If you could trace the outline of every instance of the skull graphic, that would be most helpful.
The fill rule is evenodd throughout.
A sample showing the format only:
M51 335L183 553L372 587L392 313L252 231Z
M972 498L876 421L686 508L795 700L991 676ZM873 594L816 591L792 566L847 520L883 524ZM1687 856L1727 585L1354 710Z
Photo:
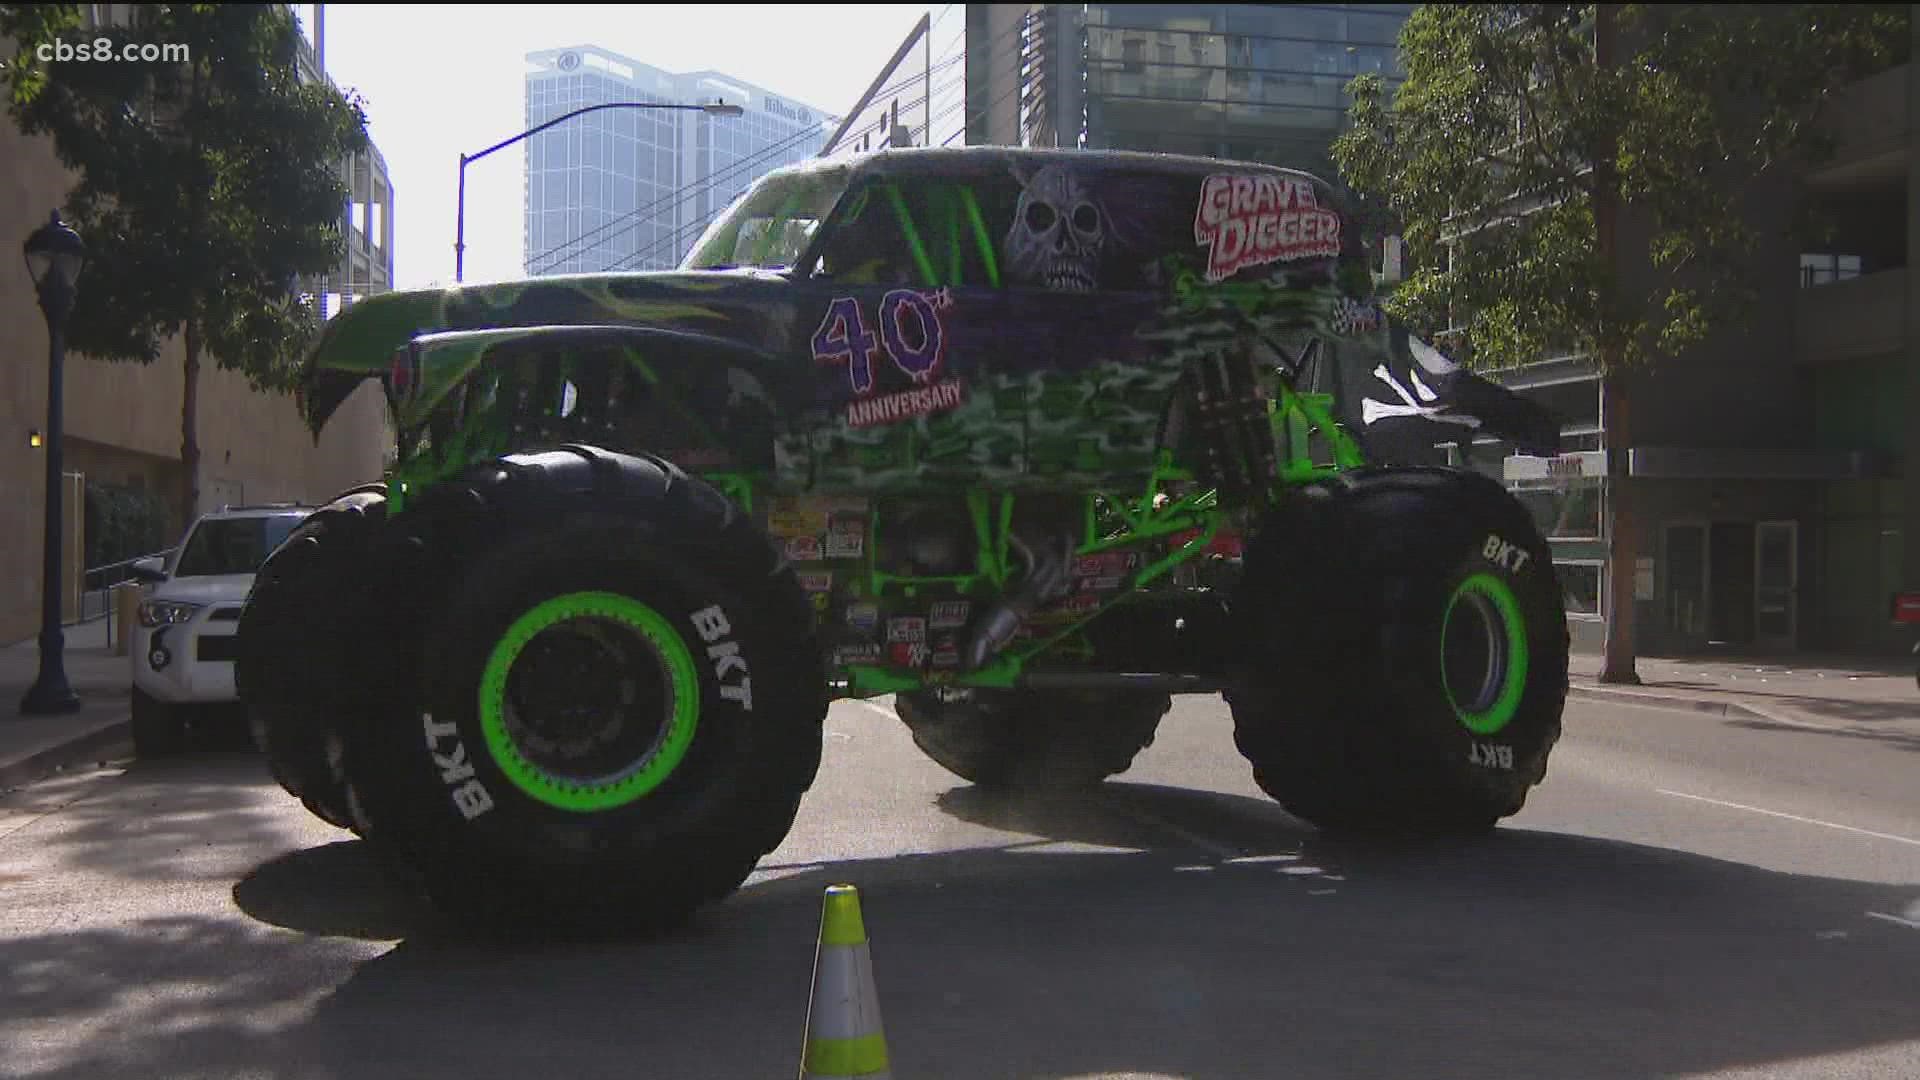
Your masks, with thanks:
M1036 172L1026 183L1017 204L1014 220L1006 238L1006 252L1012 276L1021 283L1072 292L1091 292L1098 287L1097 270L1107 238L1109 216L1075 173L1060 165L1048 165Z

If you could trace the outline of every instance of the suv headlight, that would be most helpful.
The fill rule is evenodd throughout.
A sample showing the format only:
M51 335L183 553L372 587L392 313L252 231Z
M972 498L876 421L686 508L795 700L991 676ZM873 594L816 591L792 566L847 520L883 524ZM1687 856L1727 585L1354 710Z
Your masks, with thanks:
M191 619L194 614L203 604L160 600L148 600L141 603L138 610L138 619L141 626L149 629L161 626L183 623Z

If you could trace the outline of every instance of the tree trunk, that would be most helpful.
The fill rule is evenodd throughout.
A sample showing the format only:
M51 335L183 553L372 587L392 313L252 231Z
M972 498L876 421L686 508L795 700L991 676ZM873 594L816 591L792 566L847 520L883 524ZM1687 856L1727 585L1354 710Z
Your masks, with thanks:
M199 359L199 337L191 319L184 326L183 341L185 355L182 411L181 416L181 458L183 467L184 523L189 526L198 515L200 449L197 442L197 414Z
M1632 443L1623 343L1616 331L1597 335L1601 384L1601 416L1607 460L1607 558L1604 613L1606 630L1600 683L1637 685L1635 632L1636 626L1637 518L1627 452ZM1610 132L1602 138L1595 152L1593 211L1596 254L1604 290L1599 299L1600 322L1611 330L1623 316L1617 305L1619 266L1617 243L1619 201L1616 166L1617 145ZM1603 72L1615 64L1616 5L1597 5L1595 29L1595 64Z

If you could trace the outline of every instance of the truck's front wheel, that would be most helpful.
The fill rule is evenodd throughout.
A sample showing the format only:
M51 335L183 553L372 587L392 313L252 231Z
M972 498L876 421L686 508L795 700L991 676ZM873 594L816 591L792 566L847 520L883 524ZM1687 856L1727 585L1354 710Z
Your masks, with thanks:
M1394 469L1341 478L1297 492L1274 511L1248 551L1245 580L1233 606L1243 653L1230 699L1238 742L1260 786L1295 815L1326 829L1390 833L1478 832L1519 811L1560 735L1568 672L1568 629L1550 551L1523 507L1497 484L1476 474L1436 469Z
M448 592L426 619L418 710L406 723L381 725L357 766L370 813L444 908L491 923L643 928L671 924L733 890L786 834L818 767L827 687L803 592L756 528L709 487L661 462L571 447L519 472L479 470L465 487L471 516L428 531L457 563Z

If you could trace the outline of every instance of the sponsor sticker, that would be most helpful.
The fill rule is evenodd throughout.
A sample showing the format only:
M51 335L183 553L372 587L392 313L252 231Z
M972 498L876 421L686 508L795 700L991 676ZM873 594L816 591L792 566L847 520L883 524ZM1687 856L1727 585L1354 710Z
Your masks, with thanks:
M824 551L826 559L857 558L863 556L865 535L864 523L857 521L842 523L826 536Z
M926 618L916 616L889 619L887 629L887 639L889 643L924 642L927 634Z
M892 663L896 666L915 668L926 666L929 658L929 649L924 641L897 642L890 645L890 655Z
M834 574L830 571L805 571L797 574L799 582L804 591L811 593L822 593L831 591Z
M820 540L817 536L806 535L787 538L785 546L785 555L789 560L799 562L817 561L822 557Z
M878 664L884 656L882 647L877 643L841 645L833 649L832 658L834 664L841 667L857 664Z
M933 603L930 613L930 629L951 629L963 627L966 623L970 609L970 603L966 601Z
M1072 571L1074 577L1102 577L1120 574L1137 568L1139 564L1139 552L1113 551L1078 557L1075 561Z
M781 506L777 505L769 510L768 529L771 534L778 537L817 536L827 530L828 518L826 511L808 507Z
M849 604L846 613L846 620L848 627L862 634L873 634L878 627L879 617L879 606L873 602Z

